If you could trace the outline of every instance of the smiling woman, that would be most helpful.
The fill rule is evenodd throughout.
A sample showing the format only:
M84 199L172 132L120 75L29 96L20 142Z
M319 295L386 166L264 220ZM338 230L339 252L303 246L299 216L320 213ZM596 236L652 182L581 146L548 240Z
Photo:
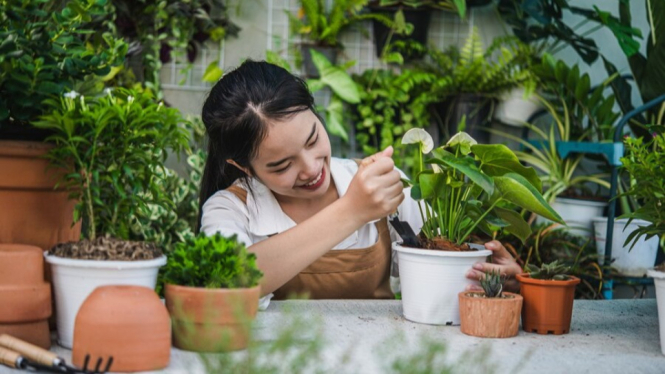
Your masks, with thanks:
M272 297L283 298L296 294L318 299L332 299L393 298L390 276L392 258L391 243L399 238L388 226L386 216L397 211L401 221L409 222L415 231L419 231L422 223L417 204L404 192L400 179L406 176L394 167L391 147L360 162L331 157L330 142L322 119L315 111L312 97L305 83L282 68L265 62L246 61L241 66L225 75L212 89L203 107L202 115L209 138L209 154L204 172L200 199L201 211L201 230L209 235L219 232L224 235L236 235L257 257L257 264L264 273L261 285L264 306Z

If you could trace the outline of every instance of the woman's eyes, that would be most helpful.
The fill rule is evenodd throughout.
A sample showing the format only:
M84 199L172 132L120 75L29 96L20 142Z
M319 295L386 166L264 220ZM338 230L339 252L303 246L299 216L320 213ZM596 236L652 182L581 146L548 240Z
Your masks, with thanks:
M290 162L289 164L282 168L282 169L276 170L273 172L279 174L284 172L291 166ZM313 147L318 141L319 137L319 135L317 134L313 141L309 144L308 145L309 148Z

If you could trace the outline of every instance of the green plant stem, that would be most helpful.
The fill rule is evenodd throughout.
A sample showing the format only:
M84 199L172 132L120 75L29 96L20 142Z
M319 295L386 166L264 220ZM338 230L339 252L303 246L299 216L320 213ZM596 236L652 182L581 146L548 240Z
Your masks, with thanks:
M475 228L484 218L499 202L503 200L502 198L498 198L474 223L467 231L457 242L458 245L462 243L470 234Z
M654 23L653 12L651 4L651 0L646 0L647 6L648 16L650 28L653 31L651 32L652 38L652 42L655 47L657 41L656 38L656 29Z

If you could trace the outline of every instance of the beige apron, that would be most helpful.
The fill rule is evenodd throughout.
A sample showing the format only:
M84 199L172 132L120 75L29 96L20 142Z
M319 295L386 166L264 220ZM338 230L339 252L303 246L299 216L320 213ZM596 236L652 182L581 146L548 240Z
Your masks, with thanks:
M330 250L281 287L275 291L273 299L283 299L290 297L307 295L310 299L392 299L393 295L389 283L391 256L391 241L386 217L376 223L378 234L378 242L367 248L344 250ZM237 186L231 186L226 190L237 196L242 202L246 204L247 191Z

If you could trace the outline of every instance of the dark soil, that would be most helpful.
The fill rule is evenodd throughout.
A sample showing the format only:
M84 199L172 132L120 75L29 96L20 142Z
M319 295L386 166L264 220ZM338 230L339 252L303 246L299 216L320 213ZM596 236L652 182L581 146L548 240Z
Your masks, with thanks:
M162 256L162 251L153 243L133 241L126 241L114 238L106 237L99 237L92 241L85 239L78 242L70 242L58 244L49 250L49 254L66 258L91 260L126 261L147 260L156 258Z
M655 267L654 270L665 272L665 262L664 262L660 264Z
M460 245L454 243L445 238L438 237L432 239L428 239L422 235L419 235L418 238L419 245L421 249L439 250L448 251L475 251L467 243Z

